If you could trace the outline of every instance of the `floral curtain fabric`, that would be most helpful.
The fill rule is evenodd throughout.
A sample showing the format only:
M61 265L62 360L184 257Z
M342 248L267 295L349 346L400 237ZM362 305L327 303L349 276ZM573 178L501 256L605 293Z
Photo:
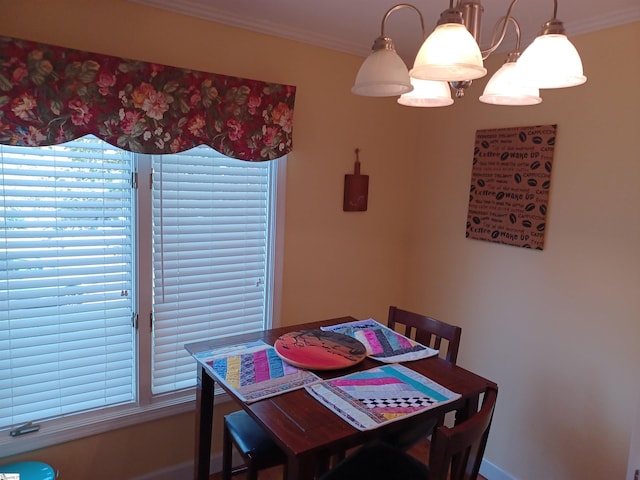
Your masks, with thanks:
M180 152L205 143L226 156L244 160L260 161L278 158L291 151L295 87L223 75L207 73L58 47L0 36L0 144L40 146L63 143L90 133L117 147L140 153L159 154Z

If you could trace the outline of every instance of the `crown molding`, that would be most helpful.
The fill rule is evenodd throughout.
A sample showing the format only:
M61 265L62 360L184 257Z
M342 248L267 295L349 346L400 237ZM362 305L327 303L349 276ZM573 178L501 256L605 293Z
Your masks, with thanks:
M214 22L276 37L287 39L345 53L354 54L365 57L370 53L370 45L361 45L340 40L332 36L315 33L305 29L298 29L252 18L236 15L216 8L202 1L182 0L128 0L131 2L154 7Z
M569 22L565 22L565 28L570 36L583 34L614 27L619 26L637 21L640 21L640 3L634 6L609 12L596 18L587 18L579 21Z
M319 34L308 30L285 26L271 22L237 15L219 9L201 0L128 0L131 2L154 7L222 24L299 42L344 53L352 54L365 57L371 52L371 44L364 45L340 40L333 36ZM630 23L640 20L640 4L634 6L617 10L592 18L586 18L578 21L564 22L565 27L570 37ZM527 38L523 36L521 44L526 45L535 39L535 33L531 33Z

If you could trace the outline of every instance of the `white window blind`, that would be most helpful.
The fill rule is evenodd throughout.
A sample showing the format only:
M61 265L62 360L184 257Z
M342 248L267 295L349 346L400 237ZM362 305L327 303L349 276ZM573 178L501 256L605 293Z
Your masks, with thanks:
M195 362L184 349L184 343L264 329L267 314L267 285L271 284L268 265L271 221L274 205L270 194L276 162L247 162L228 158L207 147L200 147L184 153L153 158L153 258L154 263L152 392L156 394L193 386L196 379Z
M86 137L63 145L37 148L0 146L0 346L0 428L36 419L44 419L134 401L135 397L135 339L132 325L133 303L133 194L131 186L132 154L108 146L94 137Z

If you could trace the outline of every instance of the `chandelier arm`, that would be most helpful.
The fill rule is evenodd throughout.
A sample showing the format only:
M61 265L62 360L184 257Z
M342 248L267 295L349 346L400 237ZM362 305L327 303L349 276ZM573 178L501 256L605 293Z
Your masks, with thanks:
M420 19L421 28L422 34L422 38L426 38L426 34L423 17L421 13L414 5L403 3L394 6L389 9L385 14L382 20L381 25L381 37L385 37L385 25L388 18L392 13L398 10L405 8L410 8L414 10L418 15Z
M510 17L510 19L513 23L516 34L516 50L514 50L518 52L520 51L521 43L521 31L520 26L516 19L512 17Z
M481 51L483 60L484 59L488 58L500 45L503 40L506 33L509 18L514 20L511 13L515 4L518 0L512 0L511 4L510 4L506 13L503 18L505 19L502 23L502 28L499 37L498 41L494 42L496 37L495 32L490 47L485 50ZM499 25L500 21L496 24L496 28ZM553 1L557 4L557 0Z
M518 21L512 16L508 17L502 16L496 23L493 30L491 44L496 47L482 52L484 61L503 41L507 30L506 26L507 22L511 22L514 27L516 35L516 45L515 52L519 52L521 44L521 30Z

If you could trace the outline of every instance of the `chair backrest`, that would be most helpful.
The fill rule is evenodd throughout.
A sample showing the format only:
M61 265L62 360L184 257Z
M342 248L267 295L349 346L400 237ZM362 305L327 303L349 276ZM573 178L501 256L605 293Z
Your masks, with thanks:
M484 452L495 407L497 395L497 387L489 387L485 393L482 406L479 411L457 425L451 428L444 426L438 427L432 436L430 452L429 467L430 472L429 480L473 480L477 478Z
M400 309L392 305L389 309L388 323L388 327L429 347L440 350L446 360L452 364L456 364L461 336L461 328L430 317ZM446 352L442 352L443 348L442 339L447 340L447 347ZM400 325L404 326L404 331L398 327Z

